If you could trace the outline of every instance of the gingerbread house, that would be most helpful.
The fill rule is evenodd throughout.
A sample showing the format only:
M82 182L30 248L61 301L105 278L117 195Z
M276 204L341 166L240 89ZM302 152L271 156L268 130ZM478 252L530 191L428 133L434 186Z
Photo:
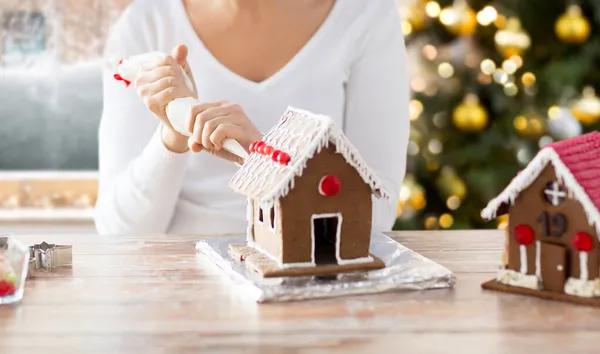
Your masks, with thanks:
M506 245L507 261L502 266L495 279L483 284L483 288L532 295L541 297L588 304L600 305L599 241L600 225L600 133L594 132L574 138L546 145L527 166L510 183L503 192L490 202L482 212L482 218L489 220L501 215L508 214L507 240Z
M347 271L381 268L385 265L369 252L371 232L372 210L372 196L387 197L380 181L367 166L354 147L329 117L294 108L288 108L279 123L268 132L261 141L254 142L250 148L250 155L230 181L230 188L247 197L247 245L230 245L230 251L265 277L280 276L331 274Z

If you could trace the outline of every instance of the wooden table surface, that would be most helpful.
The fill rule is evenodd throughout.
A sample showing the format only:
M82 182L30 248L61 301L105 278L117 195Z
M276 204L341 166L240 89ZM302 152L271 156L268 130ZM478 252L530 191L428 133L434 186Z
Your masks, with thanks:
M458 277L454 289L402 292L287 303L257 304L244 297L239 288L203 257L194 253L195 236L111 237L84 235L18 236L26 245L43 241L74 246L74 266L44 278L37 278L28 282L24 299L17 306L0 306L0 353L164 353L246 352L267 353L511 353L583 353L600 351L600 310L509 294L503 294L481 290L480 283L492 278L498 263L504 235L498 231L453 231L419 232L410 231L393 233L396 240L454 271Z

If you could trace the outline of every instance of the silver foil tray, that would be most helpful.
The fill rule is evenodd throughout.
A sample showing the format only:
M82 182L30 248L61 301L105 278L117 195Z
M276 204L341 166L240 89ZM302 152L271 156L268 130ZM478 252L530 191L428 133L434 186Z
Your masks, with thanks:
M336 276L264 278L257 273L246 267L245 263L237 260L230 256L228 250L229 244L244 244L246 240L245 236L220 237L201 240L196 244L196 250L214 263L238 284L244 285L248 296L260 303L335 297L347 295L370 294L399 290L421 290L453 287L456 280L455 275L448 269L430 260L407 248L381 233L372 233L370 252L385 262L386 267L378 270L340 274Z

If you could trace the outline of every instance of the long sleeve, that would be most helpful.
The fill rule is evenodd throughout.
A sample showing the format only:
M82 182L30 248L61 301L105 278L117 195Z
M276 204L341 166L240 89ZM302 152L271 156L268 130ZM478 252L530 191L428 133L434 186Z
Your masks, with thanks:
M389 0L388 9L380 9L385 15L381 16L361 42L352 64L346 88L345 133L356 147L369 166L382 181L386 190L391 194L389 199L374 199L373 210L373 229L386 232L391 229L395 221L399 190L406 171L406 154L410 127L408 115L409 88L406 52L404 38L395 6L391 5L394 1Z
M99 129L99 195L95 212L96 228L100 234L133 234L162 233L168 230L182 185L189 154L177 154L166 149L160 135L160 123L145 107L137 94L134 86L126 87L124 83L113 79L113 73L106 69L103 74L103 112ZM111 32L105 50L105 57L123 57L155 50L154 45L150 39L153 31L141 19L135 8L130 7L124 13Z

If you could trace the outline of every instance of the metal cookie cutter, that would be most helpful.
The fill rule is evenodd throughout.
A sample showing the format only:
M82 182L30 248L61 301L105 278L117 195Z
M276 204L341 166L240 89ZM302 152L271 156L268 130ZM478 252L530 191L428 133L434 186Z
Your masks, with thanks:
M49 244L43 241L41 244L37 244L31 247L30 248L29 275L31 276L33 272L40 271L48 271L58 267L66 267L72 265L72 246Z

